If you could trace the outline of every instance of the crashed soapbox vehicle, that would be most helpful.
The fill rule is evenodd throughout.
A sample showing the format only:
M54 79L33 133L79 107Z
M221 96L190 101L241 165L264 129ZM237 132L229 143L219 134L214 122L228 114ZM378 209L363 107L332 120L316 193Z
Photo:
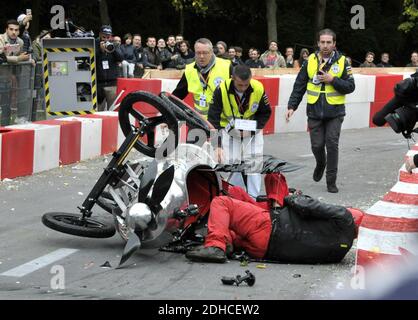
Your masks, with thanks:
M203 243L205 237L195 232L196 227L203 226L207 219L211 201L216 195L225 194L224 188L229 184L222 176L232 172L243 172L254 164L243 162L236 164L218 164L207 150L211 148L208 137L215 131L212 125L181 100L165 92L161 92L159 96L143 91L129 93L122 101L119 110L119 122L126 139L112 157L109 163L82 204L78 208L80 213L49 212L43 215L42 221L47 227L65 233L83 237L100 238L112 237L117 230L121 237L127 242L120 264L124 263L138 247L157 248L164 251L185 252L193 246ZM260 173L283 172L294 171L300 167L269 156L264 156L261 160L262 168ZM113 224L91 219L95 203L113 216ZM143 105L150 105L159 111L159 115L147 117L145 113L140 111ZM162 126L170 130L162 143L158 143L156 133ZM188 139L192 136L199 138L179 143L182 129L185 125L189 131ZM133 147L144 155L135 160L126 160ZM198 134L191 134L195 129ZM202 142L202 132L205 136Z

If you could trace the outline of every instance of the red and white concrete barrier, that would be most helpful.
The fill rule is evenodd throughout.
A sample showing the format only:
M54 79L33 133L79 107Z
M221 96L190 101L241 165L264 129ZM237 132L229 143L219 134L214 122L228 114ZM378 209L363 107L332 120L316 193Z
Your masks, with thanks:
M405 171L405 166L402 166L399 173L399 180L383 198L367 210L359 231L357 246L356 266L365 267L374 267L375 270L384 271L394 263L404 262L405 255L418 255L418 170L414 169L412 174ZM409 156L418 152L418 150L408 152Z
M53 168L60 164L64 165L110 153L116 150L122 144L124 137L118 124L118 112L98 112L93 115L81 116L42 121L31 124L11 126L0 129L0 179L11 178L28 175ZM355 92L347 96L346 115L343 125L343 129L373 127L371 120L375 112L393 97L393 86L410 74L364 75L355 74L356 88ZM307 131L306 110L306 95L290 122L285 121L284 113L297 75L281 75L277 76L255 77L264 84L272 109L272 115L264 130L264 134L288 132ZM158 94L162 91L172 92L180 79L121 79L118 82L117 94L122 92L119 102L131 91L143 90ZM144 103L139 103L133 107L139 107L142 113L148 116L155 116L158 112L154 107ZM412 175L406 173L403 168L400 172L400 183L409 183L415 179L417 172ZM388 195L388 199L395 196L405 186L400 184ZM192 98L189 94L185 100L191 106ZM405 197L413 198L417 193L412 192L410 196Z

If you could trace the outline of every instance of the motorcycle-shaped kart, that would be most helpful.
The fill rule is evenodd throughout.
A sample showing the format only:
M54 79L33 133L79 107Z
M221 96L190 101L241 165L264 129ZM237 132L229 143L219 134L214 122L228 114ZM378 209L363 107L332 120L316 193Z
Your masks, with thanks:
M243 163L232 165L221 165L216 163L199 139L190 143L179 143L179 122L185 122L189 129L197 129L207 137L213 132L213 127L195 111L176 97L164 92L157 96L142 90L128 94L122 101L119 111L119 120L121 128L126 138L105 169L82 204L78 207L80 214L57 212L44 213L41 221L49 228L72 235L96 238L110 238L117 232L127 242L119 264L120 267L140 246L175 252L185 252L192 246L203 243L204 239L201 235L195 233L195 228L206 221L212 199L217 195L225 194L223 186L227 183L221 176L220 172L243 172L253 164ZM295 171L299 167L271 157L264 157L262 173ZM93 208L96 204L113 216L114 224L106 223L92 219ZM133 107L138 102L150 104L158 110L160 115L149 118ZM155 127L166 124L169 134L161 145L156 145ZM133 148L147 156L131 161L126 158ZM205 142L206 147L211 146Z

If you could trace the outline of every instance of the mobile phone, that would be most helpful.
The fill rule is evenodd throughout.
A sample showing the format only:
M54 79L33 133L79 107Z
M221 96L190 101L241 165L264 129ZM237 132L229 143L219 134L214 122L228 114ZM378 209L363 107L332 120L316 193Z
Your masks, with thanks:
M32 13L31 9L26 9L26 15L31 15Z

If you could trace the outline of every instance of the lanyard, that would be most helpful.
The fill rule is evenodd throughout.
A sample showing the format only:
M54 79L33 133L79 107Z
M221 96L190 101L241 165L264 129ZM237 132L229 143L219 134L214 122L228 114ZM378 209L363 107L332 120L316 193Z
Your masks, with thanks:
M226 80L224 83L226 91L227 96L229 101L230 106L234 121L235 121L236 118L234 112L232 103L230 97L228 88L226 84Z
M234 94L240 113L243 114L244 114L245 110L244 111L243 107L245 100L245 96L243 93L242 100L241 99L235 92Z
M244 104L246 99L245 94L244 92L242 100L238 95L234 93L234 96L238 105L240 113L243 114L244 114L243 109ZM236 119L233 109L233 107L229 92L229 90L227 87L226 82L224 82L226 90L227 95L232 113L234 120ZM241 116L240 118L242 118Z
M209 85L208 81L205 79L200 71L198 71L199 76L201 84L202 84L203 90L204 91L209 88L209 89L213 94L213 91ZM207 78L208 80L210 77L211 73L213 69L213 67L209 72Z

